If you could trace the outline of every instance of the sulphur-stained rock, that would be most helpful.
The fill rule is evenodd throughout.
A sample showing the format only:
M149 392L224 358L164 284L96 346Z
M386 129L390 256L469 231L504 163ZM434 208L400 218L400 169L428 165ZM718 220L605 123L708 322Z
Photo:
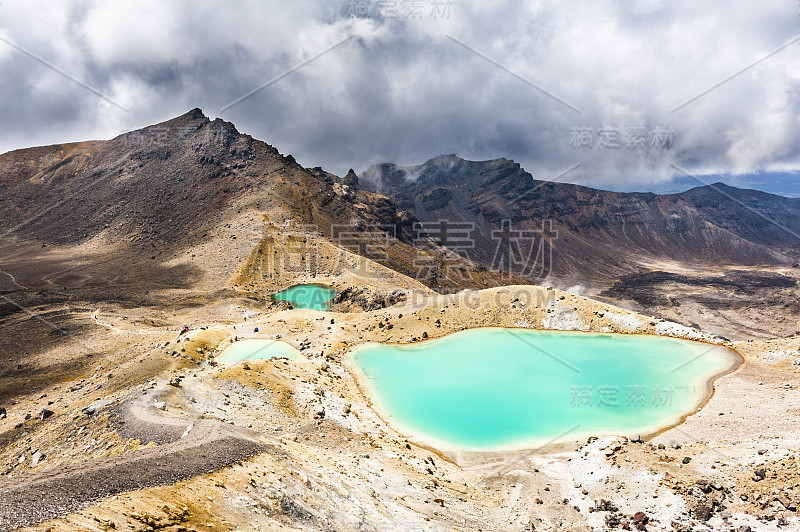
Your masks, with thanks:
M797 510L797 505L784 494L780 494L774 499L783 505L787 510L793 511L793 512Z
M683 523L676 521L672 521L671 525L674 531L679 532L692 532L694 528L693 526L687 523Z
M93 519L97 522L100 528L105 531L111 531L116 529L116 523L109 519L105 519L98 516L95 516Z
M695 485L699 487L698 488L705 493L710 493L711 489L712 489L710 484L707 480L701 479L697 481L696 480Z

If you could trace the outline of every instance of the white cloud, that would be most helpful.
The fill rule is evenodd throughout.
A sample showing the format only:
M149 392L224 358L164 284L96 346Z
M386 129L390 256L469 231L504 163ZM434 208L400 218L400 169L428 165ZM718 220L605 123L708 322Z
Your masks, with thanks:
M340 174L379 162L416 164L445 152L471 159L513 157L537 177L547 178L579 161L582 166L565 179L618 188L665 181L674 173L671 162L700 174L800 168L800 63L797 43L672 113L672 109L760 59L795 37L798 19L797 6L782 0L710 2L643 0L578 0L568 3L546 0L532 2L453 0L447 17L435 16L428 0L418 17L402 18L403 2L397 2L399 18L380 18L375 2L347 1L268 2L244 1L231 6L208 1L67 1L60 3L14 0L0 4L0 36L10 38L132 111L127 114L28 57L0 42L0 121L11 126L0 131L0 150L44 143L102 137L169 118L199 105L213 118L223 106L350 35L357 37L222 114L241 129L295 155L302 164L323 166ZM675 143L670 150L651 145L638 149L597 147L600 128L643 128L650 137L656 128L672 129ZM573 128L592 128L594 149L576 149L570 145ZM529 81L524 82L446 37L450 35ZM363 6L371 7L371 17L351 18ZM581 108L577 114L557 98Z

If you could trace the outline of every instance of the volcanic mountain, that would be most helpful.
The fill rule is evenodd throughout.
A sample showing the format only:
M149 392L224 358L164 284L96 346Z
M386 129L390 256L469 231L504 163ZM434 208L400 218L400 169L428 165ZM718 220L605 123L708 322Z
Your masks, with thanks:
M355 253L373 258L414 277L416 256L427 251L411 248L413 218L406 212L399 211L388 197L359 189L354 172L342 179L319 168L305 169L270 145L238 132L233 124L217 119L212 121L196 108L183 116L105 141L92 141L19 150L0 155L0 269L14 274L16 282L29 287L54 288L75 287L139 284L146 286L184 286L195 281L212 262L245 259L252 250L249 245L237 246L235 241L259 232L262 223L284 225L320 234ZM454 285L441 281L436 288L446 291L471 285L484 287L485 278L467 276ZM62 265L63 251L80 248L84 250L78 265L74 257ZM206 250L209 241L223 235L225 245ZM476 269L461 261L465 271Z
M658 261L678 261L684 264L719 265L793 264L800 250L800 199L787 198L753 190L743 190L719 183L695 188L679 194L629 193L611 192L577 185L537 180L517 163L504 159L476 162L450 155L432 159L418 166L403 167L392 164L376 165L361 173L362 187L390 196L400 209L409 211L424 223L439 223L443 220L464 224L463 228L470 228L475 247L461 248L463 254L489 267L503 267L503 256L514 257L513 240L538 231L552 246L552 258L546 272L556 277L603 281L636 271ZM510 233L512 238L502 239L504 233Z

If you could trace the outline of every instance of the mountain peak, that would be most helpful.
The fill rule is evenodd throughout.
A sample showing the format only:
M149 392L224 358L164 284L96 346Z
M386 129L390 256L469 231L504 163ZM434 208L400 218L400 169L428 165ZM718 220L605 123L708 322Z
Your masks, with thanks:
M156 125L180 125L200 121L204 123L210 122L210 118L204 114L201 108L195 108L183 114Z
M185 118L193 120L205 118L208 118L200 108L195 108L182 115L178 118Z
M352 168L348 172L343 179L343 184L346 185L355 190L357 190L359 185L359 179L357 175Z
M458 163L479 164L517 164L512 160L501 158L476 161L463 158L455 154L444 155L444 154L430 159L421 165L420 166Z

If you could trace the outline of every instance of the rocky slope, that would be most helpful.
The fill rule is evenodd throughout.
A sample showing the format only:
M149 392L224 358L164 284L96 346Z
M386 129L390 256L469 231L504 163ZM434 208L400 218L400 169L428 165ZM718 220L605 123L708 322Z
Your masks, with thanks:
M410 211L423 222L436 222L442 219L473 224L474 247L464 253L490 267L506 267L541 278L547 275L585 281L614 279L623 274L634 272L649 261L669 260L695 264L792 264L800 249L800 201L751 190L742 190L722 184L699 187L680 194L668 195L611 192L575 185L537 180L516 163L505 159L476 162L450 155L433 159L412 168L383 163L361 173L363 185L393 198L399 208ZM553 255L549 267L522 272L521 265L503 261L504 256L513 257L513 239L500 238L506 219L511 230L541 231L544 223L551 223L557 235L550 233Z
M290 219L293 225L322 235L406 273L416 273L415 256L426 251L410 249L412 216L399 210L388 197L358 189L358 179L339 178L320 169L305 169L270 145L238 132L233 124L218 119L211 121L197 108L180 117L108 140L19 150L0 155L0 244L5 270L13 273L12 261L19 260L7 247L74 247L95 243L97 248L116 246L116 257L103 257L104 266L95 269L119 284L144 282L149 285L162 278L168 285L181 276L188 282L202 273L183 264L177 272L164 265L170 258L195 248L222 229L232 229L231 218L246 211L259 214L267 223L282 224ZM24 286L45 287L47 273L28 267L14 279ZM369 249L389 243L396 252L391 257ZM53 287L74 285L77 279L61 275ZM456 284L439 287L445 290L461 287ZM234 241L238 236L232 231L227 237ZM465 268L476 269L462 261Z

